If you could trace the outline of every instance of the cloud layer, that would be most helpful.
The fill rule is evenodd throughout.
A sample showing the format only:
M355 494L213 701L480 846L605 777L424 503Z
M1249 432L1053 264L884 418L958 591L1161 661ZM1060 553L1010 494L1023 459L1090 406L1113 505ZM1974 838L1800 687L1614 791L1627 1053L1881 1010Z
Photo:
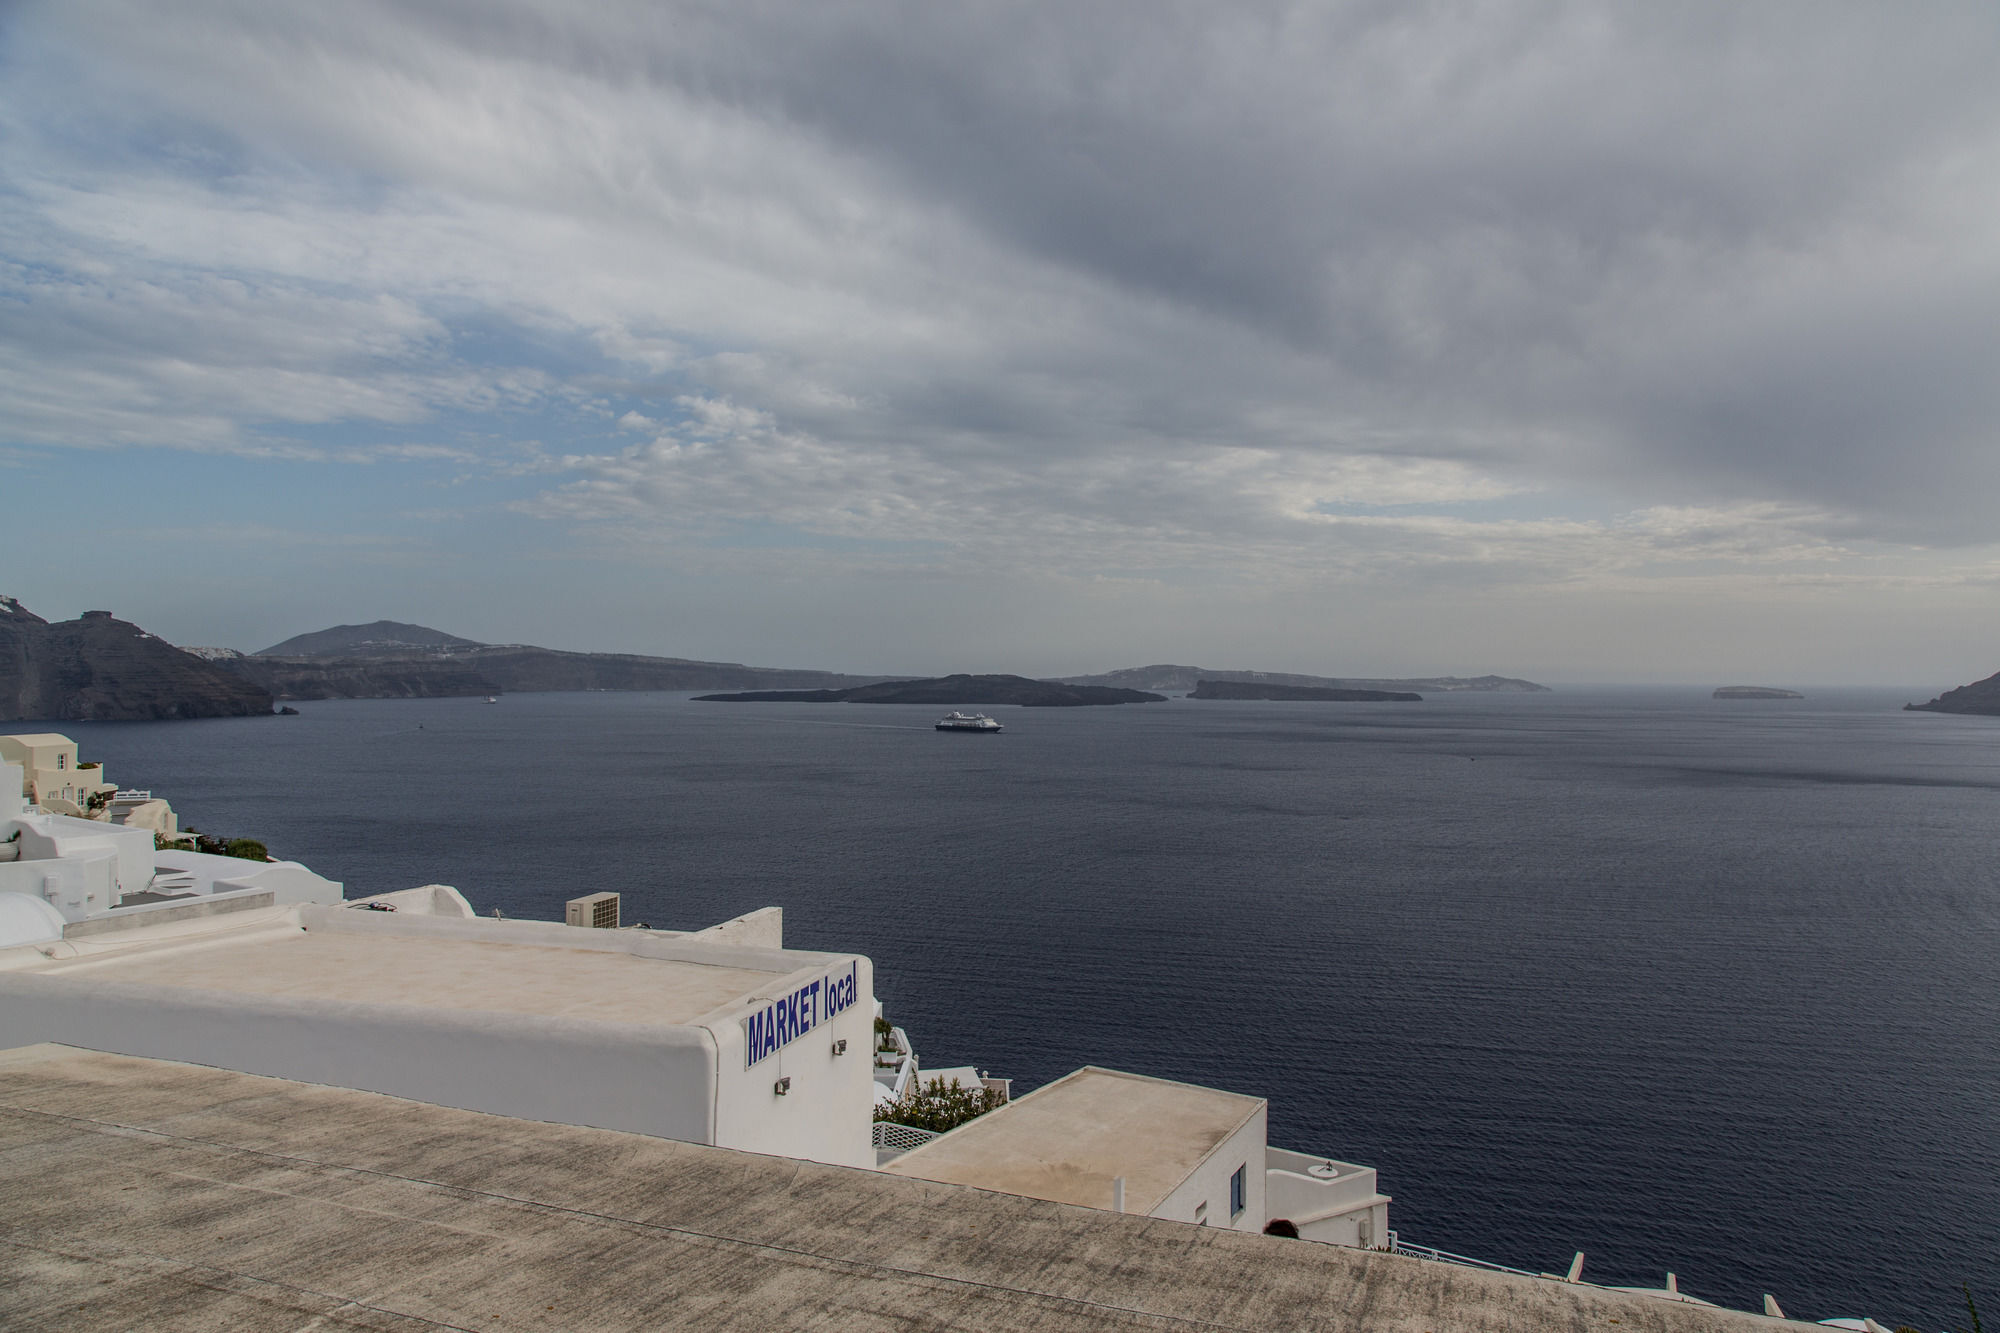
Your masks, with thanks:
M520 508L620 543L729 551L775 531L846 561L941 571L1097 567L1146 578L1197 564L1239 580L1537 583L1714 574L1948 580L1988 569L2000 482L2000 20L1990 6L1678 6L1650 12L1556 3L1193 5L353 3L67 3L18 9L6 26L0 114L0 445L36 449L152 446L308 459L428 457L541 477Z

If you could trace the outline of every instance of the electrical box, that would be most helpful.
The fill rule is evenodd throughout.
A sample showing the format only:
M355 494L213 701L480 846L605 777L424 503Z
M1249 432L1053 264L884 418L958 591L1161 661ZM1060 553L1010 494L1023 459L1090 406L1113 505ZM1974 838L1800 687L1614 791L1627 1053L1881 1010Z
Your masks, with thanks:
M566 923L571 926L616 929L620 924L620 895L615 892L601 892L569 900L566 905Z

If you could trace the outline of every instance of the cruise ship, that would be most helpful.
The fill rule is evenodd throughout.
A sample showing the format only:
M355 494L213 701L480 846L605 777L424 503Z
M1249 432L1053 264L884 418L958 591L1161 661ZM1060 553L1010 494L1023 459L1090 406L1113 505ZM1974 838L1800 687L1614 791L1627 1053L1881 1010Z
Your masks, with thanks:
M997 733L1004 729L1001 725L985 714L966 715L954 710L935 724L935 729L941 731L964 731Z

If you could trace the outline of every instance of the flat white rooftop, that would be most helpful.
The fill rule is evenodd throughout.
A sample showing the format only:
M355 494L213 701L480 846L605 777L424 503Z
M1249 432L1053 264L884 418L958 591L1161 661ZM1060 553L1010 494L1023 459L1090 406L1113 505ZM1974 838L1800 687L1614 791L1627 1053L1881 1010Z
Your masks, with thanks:
M1107 1206L1115 1177L1125 1177L1127 1212L1150 1213L1211 1153L1265 1105L1261 1099L1209 1088L1087 1066L889 1162L883 1169L893 1174L1099 1208Z
M589 949L457 939L297 930L167 952L112 954L41 968L41 974L255 995L413 1005L439 1009L485 1011L647 1025L683 1025L775 982L773 972Z

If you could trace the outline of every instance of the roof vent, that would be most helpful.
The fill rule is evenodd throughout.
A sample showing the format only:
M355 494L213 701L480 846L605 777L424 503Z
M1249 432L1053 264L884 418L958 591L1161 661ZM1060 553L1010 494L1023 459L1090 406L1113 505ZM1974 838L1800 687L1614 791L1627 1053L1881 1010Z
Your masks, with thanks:
M567 901L565 920L568 925L589 928L617 929L620 924L620 895L615 892L599 892Z

